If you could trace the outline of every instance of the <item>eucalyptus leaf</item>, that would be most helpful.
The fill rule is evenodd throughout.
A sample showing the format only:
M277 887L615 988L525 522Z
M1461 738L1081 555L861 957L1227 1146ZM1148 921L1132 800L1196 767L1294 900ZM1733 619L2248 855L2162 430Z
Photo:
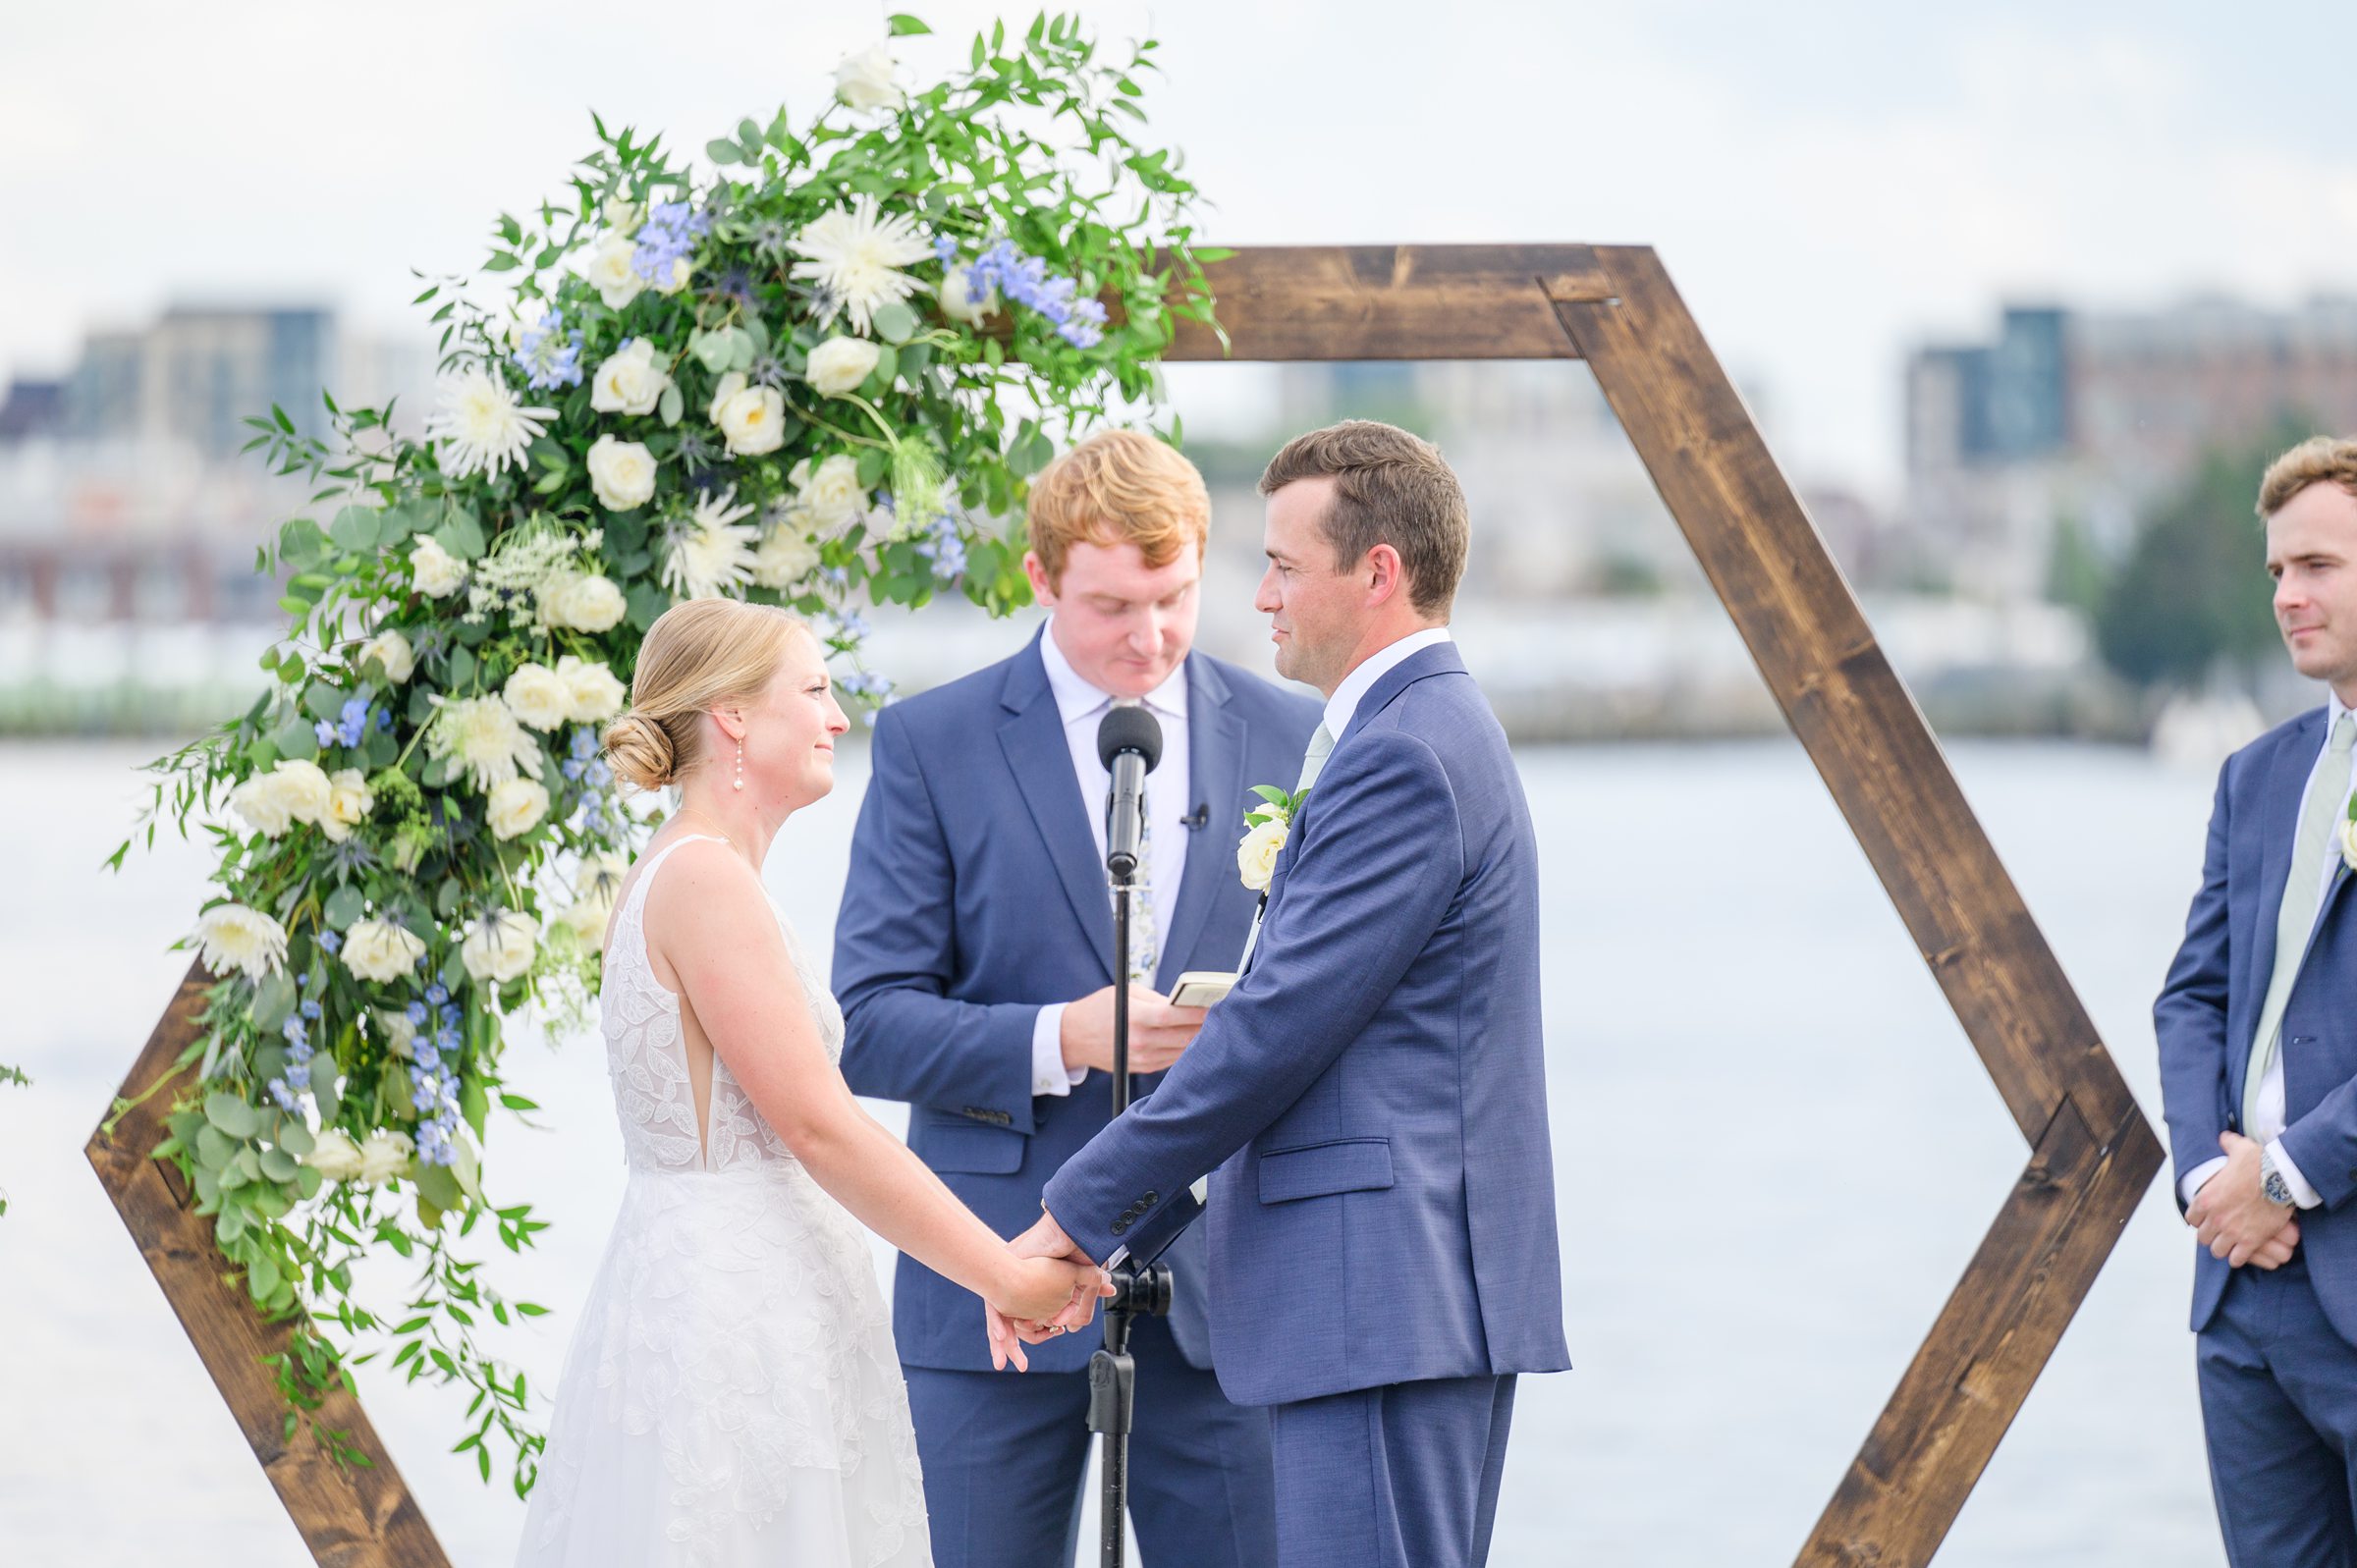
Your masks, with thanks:
M276 1033L288 1015L293 1012L297 999L295 986L282 970L266 976L256 987L253 1015L255 1027L265 1035ZM239 1136L251 1136L247 1131Z
M416 1165L415 1179L420 1197L437 1209L446 1212L459 1209L465 1201L464 1191L451 1167L421 1161Z
M382 536L377 514L373 510L357 507L346 507L336 514L328 533L335 544L349 553L363 554L375 551L379 546Z
M894 345L904 344L918 332L921 324L917 315L905 302L891 300L873 312L872 321L877 336Z
M658 413L662 423L667 427L676 427L684 415L684 398L679 385L675 382L666 386L659 399Z
M258 1253L248 1264L248 1283L251 1294L257 1302L266 1302L277 1293L282 1282L279 1267L274 1257L267 1253Z
M454 504L448 508L442 525L435 531L435 536L449 554L460 560L474 560L484 553L486 544L480 523L472 510Z
M300 1165L294 1156L279 1148L263 1149L258 1157L258 1167L263 1176L274 1182L285 1182L293 1179Z
M303 695L302 706L315 720L333 723L339 720L343 704L346 699L343 691L325 681L310 683Z
M315 1149L315 1137L305 1123L294 1116L284 1116L280 1121L273 1135L278 1146L298 1158L310 1155Z
M336 889L324 902L323 911L326 920L336 931L346 931L365 914L365 902L360 889L351 884L344 884Z
M270 734L269 743L280 757L292 760L309 760L318 754L318 743L311 722L300 718L289 721L282 729Z
M340 1113L341 1104L336 1085L337 1071L336 1063L331 1054L323 1052L312 1058L309 1071L310 1084L323 1122L332 1123Z
M192 1148L198 1162L201 1166L217 1170L226 1165L234 1157L238 1147L221 1129L208 1122L196 1131Z

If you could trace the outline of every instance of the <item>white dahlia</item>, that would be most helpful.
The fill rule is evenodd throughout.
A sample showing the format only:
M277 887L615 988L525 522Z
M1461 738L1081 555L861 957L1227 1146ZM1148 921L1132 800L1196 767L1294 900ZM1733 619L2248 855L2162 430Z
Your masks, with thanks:
M662 581L681 599L697 599L732 595L750 579L755 564L752 545L757 531L740 520L753 514L754 507L736 504L734 487L704 493L691 516L674 530L662 570Z
M444 472L454 479L479 473L493 474L510 465L522 466L526 450L556 415L555 408L522 406L505 382L478 365L442 378L438 384L439 406L424 424L426 436L441 444Z
M793 264L792 276L815 282L825 302L822 324L839 308L847 312L855 331L869 332L873 313L884 304L904 300L921 287L918 280L898 269L932 258L932 245L918 234L914 221L904 214L881 215L873 196L861 196L850 207L833 210L808 225L788 246L807 259Z
M523 774L538 778L543 770L540 746L499 695L455 700L437 696L433 699L439 710L427 733L428 753L438 758L454 758L477 790L487 793L498 784Z
M280 969L286 954L288 936L281 924L265 913L238 903L224 903L205 911L198 922L194 935L204 966L218 976L237 970L257 981Z

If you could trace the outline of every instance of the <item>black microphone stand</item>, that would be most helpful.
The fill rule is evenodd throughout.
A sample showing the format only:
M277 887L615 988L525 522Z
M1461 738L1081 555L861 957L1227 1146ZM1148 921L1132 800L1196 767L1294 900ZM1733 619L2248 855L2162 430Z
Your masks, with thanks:
M1104 1568L1121 1568L1125 1560L1124 1523L1127 1488L1128 1437L1133 1425L1134 1364L1127 1347L1132 1318L1139 1316L1164 1316L1171 1305L1172 1276L1169 1265L1156 1261L1139 1270L1126 1260L1109 1271L1116 1293L1103 1302L1104 1343L1090 1358L1088 1428L1101 1435L1101 1563ZM1112 1108L1116 1118L1127 1108L1132 1097L1128 1060L1128 988L1131 946L1131 910L1137 867L1134 857L1115 853L1107 858L1114 893L1116 984L1114 997Z

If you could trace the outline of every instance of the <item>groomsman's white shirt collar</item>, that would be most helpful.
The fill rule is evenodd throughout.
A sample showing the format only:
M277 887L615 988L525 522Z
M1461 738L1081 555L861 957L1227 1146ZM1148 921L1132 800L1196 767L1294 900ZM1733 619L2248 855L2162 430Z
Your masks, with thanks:
M1186 820L1191 813L1186 668L1184 661L1142 700L1161 726L1164 751L1146 783L1152 845L1147 888L1158 933L1168 933L1176 908L1189 836ZM1078 675L1057 642L1051 619L1040 633L1040 652L1068 744L1100 865L1106 852L1103 806L1110 784L1109 772L1098 756L1096 732L1114 699ZM1066 1096L1086 1074L1064 1067L1060 1039L1064 1002L1043 1006L1035 1021L1032 1041L1033 1094Z
M1414 632L1371 655L1343 679L1326 705L1323 720L1330 735L1339 742L1362 699L1384 676L1423 649L1453 641L1448 626L1437 626Z
M2280 1143L2280 1136L2286 1124L2284 1050L2278 1047L2264 1076L2248 1126L2242 1129L2245 1136L2267 1147L2300 1210L2317 1208L2323 1201ZM2308 778L2311 782L2327 756L2333 728L2354 711L2333 692L2329 698L2322 742ZM2180 1185L2180 1197L2188 1207L2202 1186L2228 1162L2219 1155L2188 1172ZM2322 871L2324 889L2329 889L2341 857L2328 851ZM2262 918L2274 924L2275 910L2262 911ZM2307 784L2303 783L2302 799L2306 798Z

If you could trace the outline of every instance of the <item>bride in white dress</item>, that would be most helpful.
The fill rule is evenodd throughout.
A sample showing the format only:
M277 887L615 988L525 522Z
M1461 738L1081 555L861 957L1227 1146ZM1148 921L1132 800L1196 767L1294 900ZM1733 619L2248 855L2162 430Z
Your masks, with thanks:
M1083 1322L1105 1286L1097 1271L1060 1260L1020 1259L852 1099L838 1070L843 1015L760 882L759 868L784 819L831 790L834 738L847 729L814 636L783 610L706 599L674 607L643 641L629 712L604 737L617 773L642 787L678 784L682 802L622 885L607 935L600 1011L630 1173L620 1215L571 1346L518 1561L525 1565L784 1565L853 1568L931 1564L925 1510L904 1381L862 1224L1012 1317Z

